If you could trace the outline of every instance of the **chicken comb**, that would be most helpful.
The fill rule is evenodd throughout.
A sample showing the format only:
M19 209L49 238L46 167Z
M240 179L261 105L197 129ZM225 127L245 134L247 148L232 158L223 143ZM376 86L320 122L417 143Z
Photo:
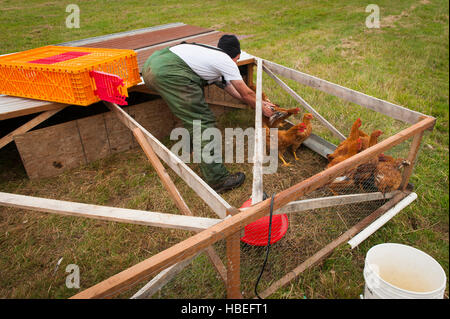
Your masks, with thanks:
M298 123L298 128L299 130L303 130L306 129L306 124L302 122L299 124Z

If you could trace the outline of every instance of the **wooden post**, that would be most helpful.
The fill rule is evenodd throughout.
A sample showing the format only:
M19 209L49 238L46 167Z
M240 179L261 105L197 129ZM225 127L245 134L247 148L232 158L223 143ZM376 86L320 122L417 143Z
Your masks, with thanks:
M266 132L263 133L262 120L262 63L261 59L257 59L257 73L256 94L255 117L255 133L254 154L253 173L252 196L252 205L253 205L263 200L263 158L264 154L263 153L264 149L263 148L264 136Z
M243 297L240 290L240 231L238 231L226 238L227 269L227 282L226 286L228 299L242 299ZM234 215L234 212L229 212L228 215Z
M420 146L424 132L425 131L420 132L414 136L410 149L408 156L408 160L410 163L410 165L404 169L402 182L400 188L401 190L405 190L408 184L409 180L414 168Z
M253 85L253 81L254 67L255 64L253 63L251 63L247 65L247 85L249 86Z

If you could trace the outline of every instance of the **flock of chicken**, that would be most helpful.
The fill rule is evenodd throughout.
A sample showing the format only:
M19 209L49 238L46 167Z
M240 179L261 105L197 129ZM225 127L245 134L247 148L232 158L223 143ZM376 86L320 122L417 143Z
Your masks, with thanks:
M357 187L362 191L379 191L386 194L399 188L402 181L402 169L411 163L403 158L394 158L388 155L381 154L365 163L358 166L352 170L345 176L339 177L328 185L329 189L336 195L341 191L350 187ZM383 133L379 130L375 130L369 135L360 129L362 122L359 117L353 124L348 138L341 142L333 153L327 155L329 163L326 168L331 167L378 143L378 138ZM278 130L278 156L283 163L283 166L291 166L292 164L287 163L283 156L286 150L290 149L296 161L299 160L296 152L299 147L310 135L312 131L312 126L311 122L314 117L309 113L305 113L301 123L297 124L286 130ZM270 148L270 128L280 128L284 126L284 120L290 116L299 113L299 108L284 109L276 105L273 110L274 114L269 118L263 116L263 127L266 128L266 145ZM262 96L263 100L271 102L263 92Z
M358 166L352 170L345 176L338 178L328 185L331 191L336 194L341 190L351 187L357 187L362 191L379 191L383 193L387 193L399 188L402 181L402 169L410 164L410 162L401 158L396 159L383 153L365 163ZM329 161L327 168L331 167L339 163L376 144L382 132L378 130L373 131L370 136L360 129L362 122L359 118L353 124L348 138L339 144L335 151L331 154L326 155Z

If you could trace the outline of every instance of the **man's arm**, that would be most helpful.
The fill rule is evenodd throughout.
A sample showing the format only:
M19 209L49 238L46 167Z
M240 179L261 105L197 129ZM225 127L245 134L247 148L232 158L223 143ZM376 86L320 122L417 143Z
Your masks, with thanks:
M256 103L256 96L255 92L248 87L243 80L232 80L230 85L226 85L225 89L228 93L244 102L251 107L255 109ZM273 113L271 107L273 104L263 101L262 106L262 111L265 116L270 117ZM232 86L232 89L227 87ZM237 93L239 95L234 95Z
M226 86L225 85L224 90L228 93L233 97L242 101L243 101L243 99L241 95L239 93L229 81Z

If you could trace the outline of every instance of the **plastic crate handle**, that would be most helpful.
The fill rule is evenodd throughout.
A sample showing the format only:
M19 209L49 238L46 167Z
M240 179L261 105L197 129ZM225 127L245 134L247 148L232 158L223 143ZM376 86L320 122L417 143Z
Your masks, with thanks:
M126 101L126 97L128 97L127 89L124 85L123 79L116 75L103 72L99 71L90 71L89 74L95 81L96 88L94 92L100 99L106 101L120 105L129 105Z

